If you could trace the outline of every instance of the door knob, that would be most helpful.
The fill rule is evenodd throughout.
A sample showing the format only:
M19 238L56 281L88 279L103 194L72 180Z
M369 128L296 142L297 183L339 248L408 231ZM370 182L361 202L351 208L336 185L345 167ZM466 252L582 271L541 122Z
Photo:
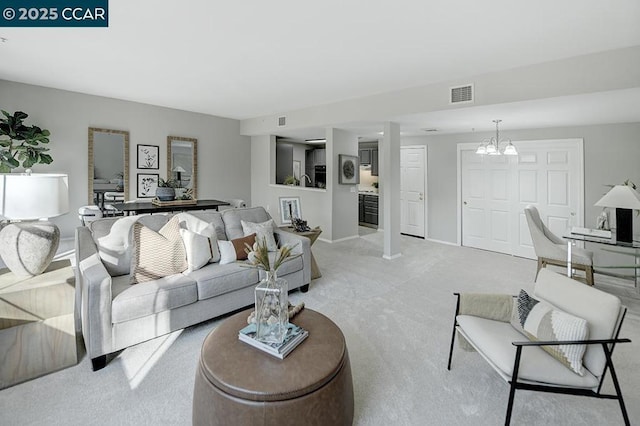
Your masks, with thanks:
M465 205L467 205L467 202L465 201L462 203Z
M422 202L423 198L423 193L420 193L419 196L419 200L421 200Z

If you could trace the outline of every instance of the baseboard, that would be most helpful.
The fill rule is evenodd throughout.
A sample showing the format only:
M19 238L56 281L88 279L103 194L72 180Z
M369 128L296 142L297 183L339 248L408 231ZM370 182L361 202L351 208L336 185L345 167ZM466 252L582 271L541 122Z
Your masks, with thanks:
M386 260L393 260L398 258L402 256L402 254L400 253L390 256L384 255L381 257Z
M429 238L425 238L426 241L428 241L443 244L453 246L460 246L459 244L447 241L440 240L436 239Z
M337 243L354 239L360 238L359 234L354 236L351 236L339 239L334 240L330 240L322 238L318 238L318 240L325 242L330 244Z

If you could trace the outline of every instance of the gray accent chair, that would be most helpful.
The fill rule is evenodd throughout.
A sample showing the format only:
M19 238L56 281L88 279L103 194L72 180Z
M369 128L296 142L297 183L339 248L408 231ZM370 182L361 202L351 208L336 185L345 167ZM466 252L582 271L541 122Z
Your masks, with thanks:
M535 252L538 259L536 279L540 270L548 265L567 266L568 253L567 242L553 234L545 225L542 221L538 209L534 206L528 205L524 210ZM594 285L593 256L593 252L576 247L572 247L572 268L585 271L586 281L589 285Z
M570 314L587 320L589 339L564 341L532 341L510 324L509 318L517 308L516 303L506 304L509 308L505 309L500 295L453 293L458 297L455 315L447 369L450 371L455 338L457 334L463 346L468 345L479 353L489 364L510 386L505 424L509 426L516 389L584 396L617 400L620 406L624 423L630 425L617 374L612 361L612 353L617 343L631 343L629 339L618 337L626 311L619 298L546 269L541 271L535 284L533 297ZM586 371L584 377L576 374L540 347L552 345L587 345L582 361ZM608 370L615 389L615 394L602 394L602 386Z
M106 365L108 355L135 344L244 308L254 303L254 289L263 276L258 270L241 266L237 263L226 264L212 263L190 273L185 272L134 285L128 284L132 250L132 224L136 221L158 231L173 215L156 214L131 217L99 219L77 229L75 242L77 266L76 271L76 329L82 332L87 352L92 360L94 371ZM287 281L289 290L300 288L307 292L311 277L311 261L310 242L308 238L280 230L276 227L274 233L278 243L295 246L293 251L302 255L284 262L278 274ZM218 239L230 240L244 236L240 220L261 223L271 218L263 207L241 209L230 209L223 212L189 212L201 219L214 224Z

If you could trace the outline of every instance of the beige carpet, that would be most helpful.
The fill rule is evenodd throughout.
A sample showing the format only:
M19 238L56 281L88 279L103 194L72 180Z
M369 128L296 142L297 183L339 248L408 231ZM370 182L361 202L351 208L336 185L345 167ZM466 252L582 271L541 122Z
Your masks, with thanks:
M355 425L503 425L509 386L476 354L455 350L451 372L445 369L455 304L453 291L478 291L516 293L520 288L531 289L535 270L534 261L476 250L439 244L408 237L402 237L403 257L392 261L381 260L383 233L372 233L361 238L336 244L317 242L313 249L324 277L313 282L309 294L292 293L292 302L305 301L306 305L332 318L344 331L351 358L355 395ZM93 373L86 357L76 366L0 392L0 425L190 425L193 380L200 347L205 335L221 321L215 320L125 350L103 370ZM623 424L617 402L570 396L562 396L519 391L516 395L512 425L610 425ZM640 302L631 290L609 285L602 287L619 295L630 294L635 298L623 298L633 311L627 317L621 336L632 338L633 343L617 346L614 356L632 424L640 424L640 315ZM602 282L602 277L596 276L596 283ZM613 388L608 380L605 388Z

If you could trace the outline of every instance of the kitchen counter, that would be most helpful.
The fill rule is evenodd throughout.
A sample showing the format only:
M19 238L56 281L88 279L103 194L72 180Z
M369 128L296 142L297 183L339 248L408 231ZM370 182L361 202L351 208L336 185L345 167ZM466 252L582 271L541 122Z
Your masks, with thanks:
M379 193L375 192L359 191L358 194L371 195L375 196L379 196Z

